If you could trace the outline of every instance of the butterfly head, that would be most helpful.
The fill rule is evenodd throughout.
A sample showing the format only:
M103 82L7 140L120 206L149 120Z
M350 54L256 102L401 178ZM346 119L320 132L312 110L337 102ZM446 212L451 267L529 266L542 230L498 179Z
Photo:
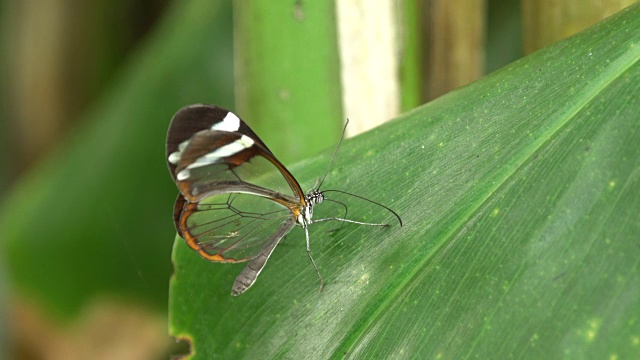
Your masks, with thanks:
M316 189L313 189L306 194L306 198L307 202L311 205L319 204L320 203L324 200L324 196L323 193Z
M320 203L325 199L323 193L315 189L310 191L305 195L306 205L302 209L298 216L297 221L299 224L304 226L310 224L313 214L313 205Z

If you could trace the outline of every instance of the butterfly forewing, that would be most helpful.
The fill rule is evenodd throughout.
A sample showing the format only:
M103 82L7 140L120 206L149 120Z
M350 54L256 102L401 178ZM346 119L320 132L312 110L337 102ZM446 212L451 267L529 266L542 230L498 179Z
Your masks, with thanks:
M168 131L166 153L167 165L182 194L190 201L197 201L210 191L220 191L219 185L237 185L237 175L241 174L243 182L252 177L252 185L257 185L274 193L289 194L299 202L304 203L304 194L298 183L284 166L277 160L266 146L250 128L234 114L218 107L205 105L193 105L183 108L174 115ZM274 166L282 175L273 177L277 183L257 183L259 177L272 171Z
M217 131L202 131L194 136L182 153L181 158L176 167L177 184L181 191L189 201L198 201L204 197L231 191L255 192L263 196L273 197L279 194L288 196L287 201L292 202L299 202L299 195L293 191L286 179L279 173L275 171L275 166L268 157L267 150L240 133L232 133Z
M231 132L237 132L248 136L252 138L264 148L268 150L267 146L257 137L249 127L234 114L225 109L215 106L197 104L184 107L177 112L172 119L168 130L166 146L166 155L167 163L171 174L175 181L176 175L175 169L176 165L175 160L188 144L191 138L197 133L203 130L215 130Z

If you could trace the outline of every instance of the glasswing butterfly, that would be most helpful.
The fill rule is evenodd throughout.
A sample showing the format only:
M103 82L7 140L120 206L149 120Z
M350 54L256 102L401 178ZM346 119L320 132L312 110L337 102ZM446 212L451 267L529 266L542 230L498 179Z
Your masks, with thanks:
M356 195L337 190L319 190L329 169L317 186L305 193L298 182L255 133L234 113L216 106L198 104L183 107L172 118L167 135L166 146L166 159L170 173L180 192L174 205L174 222L178 233L192 249L208 261L229 263L249 262L236 279L232 287L232 295L240 295L253 285L277 244L296 225L301 226L305 232L308 255L319 277L322 291L324 283L310 251L308 225L312 223L313 207L325 200L346 206L340 202L325 198L324 194L331 191L348 194L383 207L392 213L403 226L400 217L392 210L383 205ZM367 223L335 217L313 220L317 222L333 220L371 226L390 226L386 224ZM269 171L275 167L279 172ZM337 147L330 164L335 157Z

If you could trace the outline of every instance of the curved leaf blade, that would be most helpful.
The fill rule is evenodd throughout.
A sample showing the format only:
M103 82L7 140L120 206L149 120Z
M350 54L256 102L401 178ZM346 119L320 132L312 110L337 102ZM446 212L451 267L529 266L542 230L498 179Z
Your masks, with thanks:
M242 267L207 263L197 257L178 239L174 248L175 276L170 287L171 333L192 340L195 359L215 356L272 357L449 357L595 357L629 357L640 352L640 277L638 256L640 225L640 148L636 143L640 135L640 66L640 7L634 6L578 35L532 55L476 83L404 115L401 119L344 143L326 186L352 191L388 205L400 212L407 226L382 229L346 225L330 233L331 227L317 224L311 230L314 254L328 286L318 294L317 278L305 255L302 232L293 230L275 252L256 286L240 298L229 297L230 284ZM329 152L291 169L310 186L326 164ZM348 209L350 216L367 221L387 214L378 208L364 205Z

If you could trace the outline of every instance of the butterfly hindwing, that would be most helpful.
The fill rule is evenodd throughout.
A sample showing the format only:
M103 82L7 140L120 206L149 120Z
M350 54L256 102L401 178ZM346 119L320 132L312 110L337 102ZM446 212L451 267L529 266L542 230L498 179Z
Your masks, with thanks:
M280 238L292 228L287 226L286 231L282 231L283 224L293 218L289 209L271 200L253 195L238 193L225 193L207 197L200 202L186 204L178 222L178 227L182 237L186 240L188 245L208 260L219 262L239 262L246 261L260 254L263 247L272 234L281 233Z

